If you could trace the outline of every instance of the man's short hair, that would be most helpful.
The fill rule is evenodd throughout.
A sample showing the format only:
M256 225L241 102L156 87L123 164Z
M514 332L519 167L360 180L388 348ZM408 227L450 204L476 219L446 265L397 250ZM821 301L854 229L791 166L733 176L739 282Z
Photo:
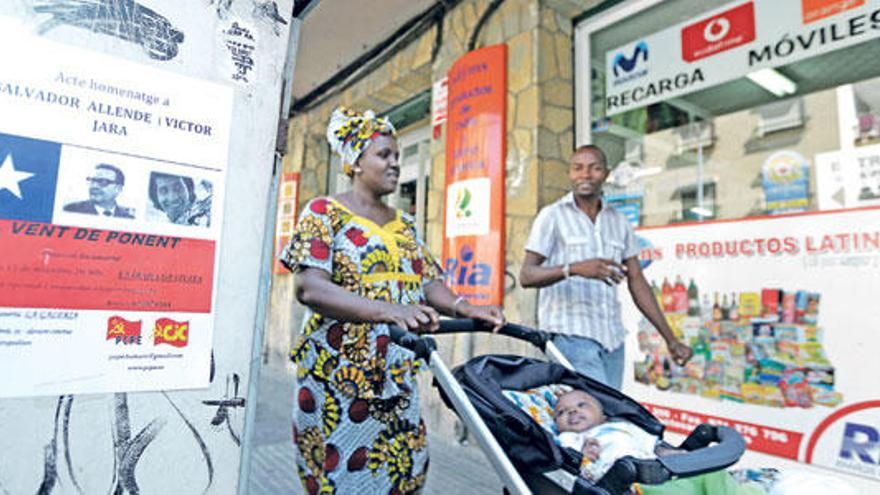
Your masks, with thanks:
M150 177L149 188L149 197L155 208L161 211L164 211L158 199L157 183L159 179L182 180L187 190L189 204L195 203L196 198L195 191L195 187L193 179L189 177L163 173L159 172L152 172Z
M116 179L115 180L116 183L122 186L125 182L125 178L124 174L120 169L113 165L105 163L100 163L94 167L97 169L102 169L112 171L115 175Z
M609 169L608 164L607 157L602 149L596 145L590 144L586 144L588 145L583 145L576 148L573 154L577 154L583 152L588 151L593 153L600 158L604 168Z

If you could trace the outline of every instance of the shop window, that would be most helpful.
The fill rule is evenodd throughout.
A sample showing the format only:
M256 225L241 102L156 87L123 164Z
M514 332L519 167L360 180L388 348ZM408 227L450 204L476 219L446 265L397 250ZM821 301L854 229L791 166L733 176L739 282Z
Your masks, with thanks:
M714 127L711 122L697 122L693 124L689 124L679 127L675 132L678 138L677 146L676 150L679 155L688 151L696 151L701 147L705 148L711 146L714 141Z
M717 217L716 200L716 187L714 182L703 183L703 197L699 199L698 190L698 186L695 184L683 187L679 189L681 207L679 220L686 221L696 221L713 219Z
M762 137L770 133L785 130L801 127L804 123L803 106L803 101L801 97L777 102L770 103L762 106L757 109L759 120L757 130L758 137Z
M859 146L863 146L880 143L880 80L871 80L857 83L853 85L853 93L857 116L856 135L855 144Z

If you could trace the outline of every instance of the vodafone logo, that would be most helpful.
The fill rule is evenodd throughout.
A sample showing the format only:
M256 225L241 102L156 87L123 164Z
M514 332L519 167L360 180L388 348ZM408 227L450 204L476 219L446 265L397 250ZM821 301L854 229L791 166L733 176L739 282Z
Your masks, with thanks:
M683 27L681 34L682 58L688 62L693 62L752 42L755 38L755 25L754 6L753 2L748 2Z
M707 24L703 32L703 36L706 41L713 43L721 40L726 37L730 30L730 23L725 17L721 17L712 20Z

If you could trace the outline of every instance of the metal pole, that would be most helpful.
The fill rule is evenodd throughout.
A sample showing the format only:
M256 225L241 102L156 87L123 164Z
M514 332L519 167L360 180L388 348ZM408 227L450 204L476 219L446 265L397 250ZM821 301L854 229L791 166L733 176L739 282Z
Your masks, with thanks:
M553 342L548 340L545 345L545 349L544 353L553 361L563 366L572 371L576 371L573 366Z
M247 402L245 409L244 430L241 453L237 493L247 493L250 480L254 430L256 422L256 400L258 393L259 376L262 368L263 343L273 267L274 239L279 180L281 173L281 158L276 151L270 190L267 200L265 224L266 228L261 254L261 270L257 309L249 371ZM284 85L280 111L280 115L286 116L290 108L292 80L301 22L296 18L291 18L283 81Z
M704 208L703 171L703 145L699 133L700 131L698 127L697 132L697 142L698 146L697 151L697 193L698 221L702 222L704 219ZM691 118L693 123L694 116L692 116Z
M514 495L530 495L531 491L485 424L459 384L445 365L437 352L432 351L428 361L435 378L452 402L455 409L470 430L476 437L480 446L500 476L506 488Z

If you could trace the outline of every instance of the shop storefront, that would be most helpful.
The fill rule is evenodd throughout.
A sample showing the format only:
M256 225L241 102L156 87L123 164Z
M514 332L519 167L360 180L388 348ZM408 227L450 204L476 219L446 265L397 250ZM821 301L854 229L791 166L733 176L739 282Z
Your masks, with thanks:
M644 402L675 431L690 430L696 422L713 421L733 425L743 433L753 451L880 481L880 395L873 379L880 375L880 363L871 353L879 344L880 315L874 302L880 271L880 59L876 56L880 34L880 0L831 0L626 1L580 20L575 27L575 131L577 144L592 142L607 151L613 171L606 193L638 229L644 271L674 329L691 343L696 357L683 369L667 360L661 339L624 296L630 333L625 391Z

